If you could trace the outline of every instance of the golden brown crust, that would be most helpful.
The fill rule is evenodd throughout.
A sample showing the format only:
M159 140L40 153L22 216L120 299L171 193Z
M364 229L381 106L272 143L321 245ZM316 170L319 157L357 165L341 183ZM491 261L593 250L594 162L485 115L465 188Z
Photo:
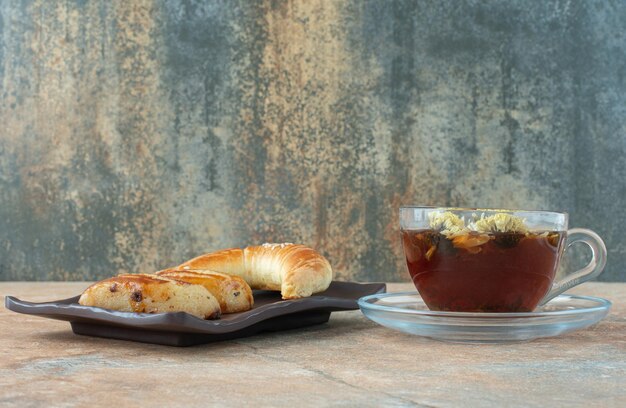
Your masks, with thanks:
M221 313L218 301L207 289L201 286L154 275L134 274L115 276L96 283L87 288L79 299L79 305L92 306L115 310L128 312L151 313L178 312L182 311L204 319L218 319Z
M283 298L288 299L307 297L314 293L321 292L328 288L332 279L332 269L328 261L316 251L303 245L289 244L265 244L258 246L253 246L243 249L229 249L208 254L202 255L180 265L177 269L211 270L241 277L254 289L273 290L280 290Z
M212 253L205 254L192 259L176 267L177 270L203 270L214 271L236 276L244 277L245 274L243 254L243 250L238 248L234 248L232 249L227 249Z
M165 284L172 281L169 279L165 279L160 277L156 275L142 274L123 274L97 282L95 285L99 283L114 282L120 284L133 284L140 285L161 284Z
M170 269L158 272L157 275L193 284L201 285L214 295L219 302L222 313L234 313L246 311L251 309L253 304L253 296L250 286L240 277L225 274L211 271L185 270Z

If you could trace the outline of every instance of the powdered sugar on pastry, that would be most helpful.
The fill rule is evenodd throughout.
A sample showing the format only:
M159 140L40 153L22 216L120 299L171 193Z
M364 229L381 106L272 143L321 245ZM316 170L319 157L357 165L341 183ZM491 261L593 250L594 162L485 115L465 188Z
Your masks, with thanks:
M262 247L269 249L280 248L284 248L288 246L295 245L292 243L265 243L261 245L263 246Z

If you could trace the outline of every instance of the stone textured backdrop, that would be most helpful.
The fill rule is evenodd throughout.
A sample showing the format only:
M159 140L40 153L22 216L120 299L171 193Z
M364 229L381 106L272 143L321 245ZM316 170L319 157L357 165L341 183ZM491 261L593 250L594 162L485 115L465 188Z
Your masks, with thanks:
M626 222L626 3L622 1L239 1L6 1L0 3L0 279L94 279L125 271L146 272L169 266L205 251L268 241L297 241L315 246L331 260L340 278L363 280L407 280L399 243L397 208L403 204L513 207L569 210L572 225L593 228L606 239L610 259L603 280L626 280L626 237L621 231Z

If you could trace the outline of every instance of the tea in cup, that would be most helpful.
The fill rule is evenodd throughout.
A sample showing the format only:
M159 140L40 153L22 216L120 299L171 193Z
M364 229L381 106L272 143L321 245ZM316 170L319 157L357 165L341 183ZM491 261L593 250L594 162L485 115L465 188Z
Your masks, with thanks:
M600 237L592 231L580 228L568 230L568 217L566 213L538 211L424 207L401 207L400 212L400 224L404 251L410 276L424 301L431 310L463 312L529 312L570 288L595 277L601 273L606 263L606 248ZM584 268L568 275L561 280L554 282L559 263L567 247L578 242L583 242L592 249L593 255L591 262Z

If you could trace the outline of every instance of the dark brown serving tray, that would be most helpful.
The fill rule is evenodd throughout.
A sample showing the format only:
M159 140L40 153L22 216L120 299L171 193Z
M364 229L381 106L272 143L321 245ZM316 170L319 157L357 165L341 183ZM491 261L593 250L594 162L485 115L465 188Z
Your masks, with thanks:
M358 309L357 300L361 297L372 294L385 292L387 286L383 283L357 283L333 281L326 291L307 298L292 300L282 300L279 292L265 291L254 291L255 306L250 311L224 315L218 320L203 320L183 312L152 314L122 312L99 308L79 305L77 296L63 300L41 303L26 302L11 296L5 298L5 308L16 312L60 320L69 321L75 334L127 340L174 346L187 346L250 336L260 332L288 330L327 322L331 312Z

